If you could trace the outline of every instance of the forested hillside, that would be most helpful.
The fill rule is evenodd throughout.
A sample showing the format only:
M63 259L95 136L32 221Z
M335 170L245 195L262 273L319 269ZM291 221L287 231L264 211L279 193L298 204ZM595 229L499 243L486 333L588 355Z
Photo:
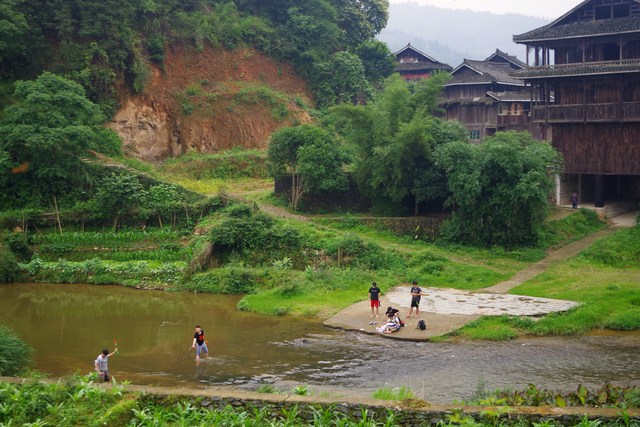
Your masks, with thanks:
M69 206L95 192L106 174L95 170L95 165L87 161L93 151L114 155L124 154L153 161L191 151L213 152L234 147L266 148L270 134L279 128L310 121L315 111L342 102L359 103L369 98L380 81L393 71L393 58L386 46L373 38L388 22L388 0L180 0L3 0L0 5L0 122L0 203L4 208L61 204Z

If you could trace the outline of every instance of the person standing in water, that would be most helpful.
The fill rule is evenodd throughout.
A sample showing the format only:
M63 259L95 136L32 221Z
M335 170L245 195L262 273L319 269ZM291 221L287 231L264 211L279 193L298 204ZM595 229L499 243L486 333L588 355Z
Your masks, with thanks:
M110 377L108 366L108 357L112 356L118 352L117 346L114 351L110 354L108 349L103 349L101 354L99 354L97 358L94 362L95 369L99 374L101 380L105 382L109 382L111 378Z
M208 350L205 338L204 330L199 326L201 325L196 325L195 332L193 340L192 347L196 349L196 361L199 361L201 352L205 353L204 354L204 358L208 358Z

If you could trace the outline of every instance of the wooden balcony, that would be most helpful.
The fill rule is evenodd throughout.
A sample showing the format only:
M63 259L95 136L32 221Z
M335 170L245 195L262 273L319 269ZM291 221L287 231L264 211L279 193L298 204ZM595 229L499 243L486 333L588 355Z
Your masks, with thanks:
M563 105L533 106L532 111L532 123L566 123L589 122L598 122L602 123L613 122L640 122L640 102L627 102L623 103L614 103Z
M609 61L587 62L583 62L564 64L557 64L541 66L533 66L513 72L512 76L525 79L542 79L554 77L584 76L593 75L605 75L619 73L635 72L640 71L640 58L634 58L632 59L625 59Z
M525 126L529 125L529 116L523 114L519 115L497 115L497 127L518 127Z

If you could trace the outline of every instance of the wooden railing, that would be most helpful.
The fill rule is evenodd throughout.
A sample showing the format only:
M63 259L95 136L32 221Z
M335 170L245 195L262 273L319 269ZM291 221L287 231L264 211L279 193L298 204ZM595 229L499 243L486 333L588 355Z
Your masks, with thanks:
M532 121L535 123L563 123L586 122L640 122L640 102L626 102L624 103L614 103L563 105L534 106L532 110Z
M529 124L529 116L522 114L524 115L497 115L497 126L501 127L516 126L525 126Z
M560 71L572 69L580 66L599 67L605 68L615 66L640 66L640 58L636 58L632 59L624 59L608 61L583 62L579 62L563 64L556 64L541 66L531 66L522 70L522 72L531 71L536 71L555 70Z

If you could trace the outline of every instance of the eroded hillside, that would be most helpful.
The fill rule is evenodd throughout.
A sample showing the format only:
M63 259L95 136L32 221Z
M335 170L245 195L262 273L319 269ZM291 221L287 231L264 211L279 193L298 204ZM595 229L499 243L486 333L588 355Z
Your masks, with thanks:
M309 122L310 118L304 107L312 104L311 96L305 82L297 76L291 66L279 63L249 48L230 51L208 46L199 52L181 45L168 49L163 68L153 66L149 82L141 94L122 93L120 101L121 107L109 125L122 137L128 154L146 161L156 161L190 151L209 153L234 147L255 148L265 148L270 135L280 127L297 123Z

